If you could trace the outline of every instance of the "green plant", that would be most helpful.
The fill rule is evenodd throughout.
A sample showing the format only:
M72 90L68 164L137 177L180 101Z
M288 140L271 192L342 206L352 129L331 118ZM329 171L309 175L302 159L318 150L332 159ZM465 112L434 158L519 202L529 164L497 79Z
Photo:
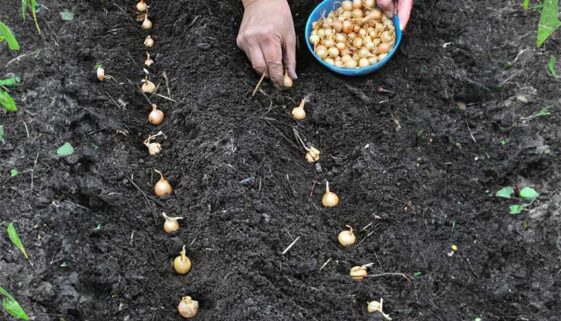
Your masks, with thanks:
M10 173L10 177L14 177L18 175L19 173L17 169L16 168L12 168L14 169L11 169Z
M26 12L28 8L31 10L32 15L35 25L36 29L39 34L41 34L41 30L39 26L36 14L37 6L37 1L35 0L22 0L22 16L25 21L26 17Z
M548 62L548 68L549 72L556 80L560 78L559 77L556 71L555 67L556 63L556 59L555 56L551 55Z
M19 77L12 77L4 79L0 79L0 104L5 110L9 112L14 112L18 110L16 106L15 101L10 95L6 88L9 86L13 86L17 85L20 81Z
M558 17L559 13L558 8L558 0L544 0L543 7L540 13L540 19L538 27L537 43L537 47L541 47L547 38L551 36L555 30L561 26L561 22Z
M11 315L21 320L29 320L29 318L25 312L21 307L19 304L4 288L0 287L0 294L4 297L2 300L2 307Z
M531 120L538 117L543 117L551 115L551 114L549 111L549 107L542 107L539 111L527 117L526 116L526 120Z
M529 5L529 0L523 0L523 1L522 5L524 9L528 9Z
M58 148L56 152L58 156L63 157L73 154L74 150L73 146L70 143L66 142Z
M521 204L515 204L509 206L509 212L513 215L517 215L521 213L526 207L530 206L539 195L537 191L530 187L525 187L519 190L517 186L513 187L512 186L508 186L503 188L496 192L495 196L498 197L510 199L514 196L525 203Z
M29 259L25 249L13 224L14 223L10 223L7 228L7 233L10 240L22 253L26 259Z
M17 51L20 49L19 44L16 39L14 35L7 25L0 21L0 43L6 41L8 45L8 48L13 51Z
M0 143L4 143L4 138L5 132L4 134L4 129L3 125L0 125Z

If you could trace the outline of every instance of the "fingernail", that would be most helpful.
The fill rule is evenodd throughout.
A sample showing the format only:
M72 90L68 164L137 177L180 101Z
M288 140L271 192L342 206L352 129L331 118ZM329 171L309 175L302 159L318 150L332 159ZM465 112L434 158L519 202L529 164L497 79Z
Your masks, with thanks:
M296 73L294 73L294 79L298 79L298 77Z

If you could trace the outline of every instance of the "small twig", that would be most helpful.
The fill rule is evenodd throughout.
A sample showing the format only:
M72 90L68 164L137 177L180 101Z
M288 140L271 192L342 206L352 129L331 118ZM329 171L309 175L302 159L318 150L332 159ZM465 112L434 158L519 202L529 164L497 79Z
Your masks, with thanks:
M371 232L364 237L356 246L358 247L359 246L369 237L376 232L374 231Z
M266 73L264 72L260 79L255 87L255 88L252 93L252 97L255 96L256 93L260 87L262 82L264 79L266 75Z
M177 101L169 97L159 94L156 93L155 95L165 99L173 102L177 102Z
M117 103L110 94L106 91L105 91L108 96L115 105L119 108L123 110L125 110L127 109Z
M146 194L134 181L131 174L131 177L126 179L143 195L143 196L147 204L151 207L152 207L152 205L148 199L147 195Z
M30 193L31 195L34 185L34 176L35 168L38 160L39 152L36 156L31 173Z
M163 78L165 79L166 87L168 95L170 98L170 100L172 96L171 93L169 86L169 81L166 73L165 70L162 74Z
M29 140L29 138L30 136L27 124L26 125L25 121L22 121L24 125L26 131L26 135Z
M401 273L381 273L379 274L370 274L365 276L371 278L372 278L388 276L400 276L404 278L409 282L411 282L411 280L405 274Z
M473 135L470 127L467 121L465 121L467 127L472 140L476 143L477 143L477 142Z
M296 243L300 238L300 236L296 238L282 253L282 255L283 255L289 251Z
M327 266L327 264L333 259L331 258L330 258L320 267L319 271L320 271Z

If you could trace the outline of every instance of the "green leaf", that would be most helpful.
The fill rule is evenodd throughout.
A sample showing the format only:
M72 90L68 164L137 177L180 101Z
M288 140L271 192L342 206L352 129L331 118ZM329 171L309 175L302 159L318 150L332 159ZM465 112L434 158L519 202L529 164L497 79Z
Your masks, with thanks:
M561 22L558 18L559 13L558 10L558 0L544 0L543 7L541 11L539 24L538 29L537 43L537 47L541 47L547 38L549 38L557 28L561 26Z
M500 139L500 144L504 146L504 145L508 144L509 140L507 139L502 139L501 141Z
M532 200L536 199L539 195L539 193L532 188L530 187L524 187L521 191L520 189L519 196L523 199L528 200Z
M13 224L14 223L10 223L8 226L7 230L8 236L11 241L22 253L27 260L28 256L25 249Z
M9 112L13 112L17 111L17 106L16 108L15 102L8 92L1 90L0 91L0 104L5 110Z
M66 9L65 10L60 12L61 19L64 21L72 21L74 18L74 13Z
M10 172L10 177L14 177L18 175L19 173L17 169L15 168L13 168Z
M32 13L32 16L34 20L35 26L37 31L41 36L41 31L39 26L36 14L37 9L37 5L36 0L29 0Z
M555 56L551 55L548 62L548 66L549 72L556 80L560 78L559 77L556 71L555 67L556 63L556 59Z
M18 43L15 37L12 32L9 28L8 26L1 22L0 23L0 43L5 40L8 44L8 48L13 51L18 51L20 48Z
M509 206L510 214L515 215L517 215L521 213L523 209L523 206L519 204L515 204L517 205L513 205Z
M21 6L22 8L22 17L24 21L26 18L26 13L28 5L28 1L26 0L22 0Z
M58 148L56 152L58 156L65 157L63 156L68 156L72 154L73 154L74 150L73 146L70 143L66 142L63 145Z
M551 115L551 114L549 111L549 107L542 107L538 112L531 115L527 117L527 120L531 120L538 117L543 117Z
M4 143L4 138L5 132L4 134L4 129L3 125L0 125L0 143Z
M523 0L523 4L522 5L524 9L528 9L529 5L529 0Z
M0 293L5 297L2 301L2 305L5 310L11 315L19 319L24 320L29 320L29 318L25 312L21 307L17 301L4 289L0 286Z
M1 79L0 80L0 86L13 86L17 85L20 81L20 78L18 77L9 77L11 78Z
M509 186L507 187L505 187L496 192L495 196L498 197L500 197L510 199L513 194L514 194L514 190L513 187Z

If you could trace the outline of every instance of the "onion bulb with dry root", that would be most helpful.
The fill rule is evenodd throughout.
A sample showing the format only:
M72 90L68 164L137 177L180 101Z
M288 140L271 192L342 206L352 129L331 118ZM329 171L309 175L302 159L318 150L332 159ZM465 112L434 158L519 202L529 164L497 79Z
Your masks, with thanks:
M142 84L141 88L144 93L152 94L155 91L156 87L154 83L149 80L148 79L147 75L146 78L142 80Z
M150 54L148 53L150 52L146 52L146 55L147 57L144 63L145 66L150 67L154 62L151 58Z
M164 217L165 221L163 226L163 230L168 234L177 232L179 229L179 224L178 220L182 220L184 218L182 217L171 217L167 216L165 212L161 214Z
M365 265L361 265L363 266L356 266L352 267L349 274L354 280L361 281L368 275L367 266Z
M286 70L284 75L283 82L283 86L286 88L291 88L293 85L293 81L288 74L288 71Z
M147 48L152 48L154 44L154 42L153 38L149 35L145 38L143 45Z
M189 319L195 317L198 311L199 305L198 301L194 300L189 296L184 296L178 305L177 309L178 309L179 314L183 317Z
M152 29L153 25L151 21L148 17L148 16L147 12L144 16L144 19L142 23L142 27L144 30L148 30Z
M366 67L376 63L385 58L388 52L394 47L396 39L396 31L392 20L385 16L380 9L375 7L375 0L342 1L340 7L332 11L328 15L313 23L313 30L308 40L313 45L315 54L327 63L338 67L351 68Z
M356 243L356 237L351 226L347 225L348 229L348 230L341 231L338 235L338 241L341 245L345 247L350 246Z
M176 257L173 262L173 267L176 273L181 274L183 275L188 273L189 272L191 268L191 264L190 260L186 255L186 250L184 245L179 256Z
M306 148L307 152L305 156L306 160L310 163L314 163L320 160L320 151L312 146L308 148L304 147Z
M97 65L96 68L96 75L98 80L103 81L106 79L104 68L103 69L102 65Z
M306 116L306 111L305 113L304 107L307 101L308 101L306 96L305 98L302 99L300 105L294 108L293 108L291 113L294 120L299 121L303 120Z
M160 110L158 108L156 104L152 104L152 110L149 114L148 119L151 124L156 125L156 126L161 124L164 119L164 113Z
M164 196L172 193L173 189L169 182L166 180L161 172L157 170L155 170L160 176L160 177L159 181L155 184L154 191L157 196Z
M383 312L383 300L381 297L380 301L373 300L373 301L368 302L367 309L368 312L371 313L379 312L385 320L391 321L392 319L389 315Z
M329 187L329 183L330 182L326 181L326 188L325 192L322 197L322 205L325 207L329 208L337 206L339 202L339 198L335 193L330 191ZM351 231L352 233L352 228Z
M137 11L141 12L145 12L147 8L147 6L144 0L140 0L137 4L136 7Z

